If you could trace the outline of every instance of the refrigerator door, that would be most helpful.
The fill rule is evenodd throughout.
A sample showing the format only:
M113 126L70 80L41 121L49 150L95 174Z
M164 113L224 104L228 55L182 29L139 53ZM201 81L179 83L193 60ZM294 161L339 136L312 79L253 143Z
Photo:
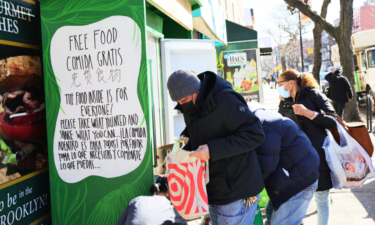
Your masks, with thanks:
M170 75L175 71L181 69L185 69L192 70L198 73L208 71L217 72L216 54L215 43L213 40L176 39L161 39L161 53L162 75L163 93L164 105L165 125L166 143L173 143L175 139L180 137L180 134L185 127L183 115L175 110L176 102L172 102L167 89L167 82Z

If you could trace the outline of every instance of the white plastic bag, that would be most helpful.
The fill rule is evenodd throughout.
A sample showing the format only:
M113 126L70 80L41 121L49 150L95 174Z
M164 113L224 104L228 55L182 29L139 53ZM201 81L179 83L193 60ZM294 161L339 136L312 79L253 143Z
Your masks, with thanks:
M206 184L209 182L208 161L203 161L195 157L189 157L190 151L183 150L179 147L174 146L172 152L166 156L165 162L166 164L166 173L168 180L170 198L173 205L183 218L188 220L200 217L204 215L208 214L208 200L206 188ZM175 145L180 143L176 142Z
M338 131L340 135L340 144L337 143L329 130L326 131L328 135L323 145L325 152L326 159L331 171L331 176L333 184L333 187L339 189L343 188L360 187L364 183L366 179L373 178L375 177L375 170L372 164L371 158L365 150L355 139L351 137L338 121L336 121Z

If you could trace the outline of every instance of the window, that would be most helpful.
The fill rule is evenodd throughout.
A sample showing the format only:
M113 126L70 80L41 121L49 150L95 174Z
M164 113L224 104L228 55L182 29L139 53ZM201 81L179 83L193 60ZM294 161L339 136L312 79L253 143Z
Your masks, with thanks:
M367 53L368 59L368 67L371 68L375 68L375 49L371 50L370 49Z
M362 69L367 70L367 63L366 58L364 53L362 51L361 55L362 67Z

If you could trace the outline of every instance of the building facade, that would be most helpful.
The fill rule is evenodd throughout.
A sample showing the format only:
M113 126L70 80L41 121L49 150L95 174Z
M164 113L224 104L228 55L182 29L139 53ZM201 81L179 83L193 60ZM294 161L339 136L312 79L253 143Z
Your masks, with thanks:
M226 13L226 19L232 22L245 26L245 22L244 13L243 9L244 9L242 0L218 0L220 5L224 8L224 10Z
M355 33L375 28L375 6L367 5L368 6L364 6L354 9L353 16L352 34L353 33Z

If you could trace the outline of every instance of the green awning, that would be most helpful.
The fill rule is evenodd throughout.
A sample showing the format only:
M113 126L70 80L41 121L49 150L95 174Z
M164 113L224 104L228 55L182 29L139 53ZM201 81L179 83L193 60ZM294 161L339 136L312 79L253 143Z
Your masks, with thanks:
M242 41L257 40L258 38L257 31L251 29L232 22L227 20L226 19L227 37L227 42L235 42Z

